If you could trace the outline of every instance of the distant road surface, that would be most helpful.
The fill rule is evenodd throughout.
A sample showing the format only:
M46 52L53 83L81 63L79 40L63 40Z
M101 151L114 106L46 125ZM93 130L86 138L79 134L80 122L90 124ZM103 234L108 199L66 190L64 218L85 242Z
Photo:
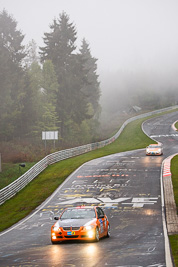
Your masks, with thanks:
M70 176L44 203L29 216L16 225L0 234L0 266L51 266L101 267L106 266L129 267L166 267L165 256L164 233L162 219L160 179L162 160L178 151L178 134L176 135L171 126L178 119L178 111L148 120L143 125L143 129L147 134L163 144L164 150L163 156L145 156L145 149L115 154L94 160L83 165ZM103 207L109 219L111 227L111 237L102 239L97 243L75 242L70 242L52 245L50 238L50 228L54 222L53 217L58 214L66 207L80 204L91 205L98 205Z

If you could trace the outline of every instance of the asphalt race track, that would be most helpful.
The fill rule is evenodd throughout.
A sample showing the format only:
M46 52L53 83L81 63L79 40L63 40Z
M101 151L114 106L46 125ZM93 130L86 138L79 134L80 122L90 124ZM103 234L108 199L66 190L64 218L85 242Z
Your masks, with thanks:
M15 226L0 234L0 266L66 266L89 267L93 266L142 267L161 267L166 266L165 257L164 230L163 230L161 200L161 188L160 184L161 166L163 159L173 154L178 152L178 134L170 127L178 119L178 111L148 120L143 125L144 131L150 136L163 144L164 150L163 156L146 156L144 149L124 153L120 153L90 161L82 166L76 171L56 190L52 196L48 199L28 217ZM53 217L58 214L67 206L75 206L80 204L91 205L98 205L103 207L109 219L111 227L111 237L101 239L99 243L89 242L65 242L60 244L52 245L50 238L50 228L54 222Z

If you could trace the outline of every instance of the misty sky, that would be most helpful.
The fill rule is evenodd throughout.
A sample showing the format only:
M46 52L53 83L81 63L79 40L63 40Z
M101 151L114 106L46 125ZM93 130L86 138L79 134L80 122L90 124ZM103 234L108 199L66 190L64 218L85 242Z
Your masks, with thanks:
M49 32L49 24L51 24L54 18L58 18L60 13L64 10L69 16L71 21L76 25L78 40L78 46L80 46L83 37L89 42L92 54L94 57L98 58L98 65L99 71L106 70L110 71L125 70L133 71L134 70L168 70L169 72L178 70L178 1L170 0L0 0L0 10L6 9L8 13L12 14L14 18L18 23L17 29L20 29L25 36L25 44L34 39L38 45L43 46L43 32Z

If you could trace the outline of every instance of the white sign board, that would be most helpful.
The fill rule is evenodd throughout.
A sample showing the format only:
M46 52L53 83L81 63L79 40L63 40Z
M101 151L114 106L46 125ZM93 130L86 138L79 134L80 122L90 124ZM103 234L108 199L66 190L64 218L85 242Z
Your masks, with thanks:
M58 131L43 131L42 134L42 140L58 140Z

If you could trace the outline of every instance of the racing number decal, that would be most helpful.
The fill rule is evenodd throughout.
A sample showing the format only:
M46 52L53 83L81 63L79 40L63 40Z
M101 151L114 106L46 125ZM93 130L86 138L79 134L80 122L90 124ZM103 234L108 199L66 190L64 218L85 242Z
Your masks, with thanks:
M102 234L104 231L104 221L101 219L99 219L100 225L100 230Z
M97 207L97 214L99 219L100 217L99 221L100 227L100 232L103 233L104 233L106 226L105 227L106 222L106 218L105 218L103 210L99 207Z

